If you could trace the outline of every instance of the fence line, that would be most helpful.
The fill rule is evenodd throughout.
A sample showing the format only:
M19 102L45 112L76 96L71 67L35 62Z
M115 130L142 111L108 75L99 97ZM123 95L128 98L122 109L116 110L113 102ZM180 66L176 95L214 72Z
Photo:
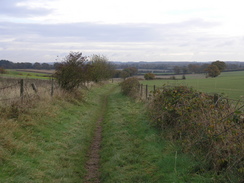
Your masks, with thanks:
M5 102L13 100L18 100L19 98L22 102L28 98L30 98L38 95L42 93L48 93L52 97L54 93L54 90L56 90L59 88L56 84L53 79L49 80L45 80L29 79L8 79L0 80L0 101ZM14 84L8 84L12 82L14 82ZM34 92L33 94L31 93Z
M19 84L17 83L12 85L11 85L0 88L0 90L2 90L14 87L15 86Z
M143 99L150 99L150 95L149 94L153 92L154 92L159 89L162 89L162 87L158 87L155 85L146 85L140 84L139 86L140 98ZM244 100L241 100L240 98L240 100L228 98L223 98L221 99L226 99L227 101L231 101L239 103L243 103L244 105ZM165 87L173 87L175 86L168 85ZM150 91L149 88L152 88ZM215 95L217 94L213 94L211 95ZM217 95L218 97L218 94Z

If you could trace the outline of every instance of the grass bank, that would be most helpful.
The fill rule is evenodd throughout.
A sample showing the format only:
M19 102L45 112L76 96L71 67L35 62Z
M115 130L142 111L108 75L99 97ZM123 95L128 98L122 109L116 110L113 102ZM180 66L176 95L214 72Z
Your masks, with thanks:
M103 130L103 137L101 157L101 162L102 182L152 182L210 182L214 179L210 176L206 175L203 176L196 173L196 168L200 163L195 161L194 159L189 156L182 153L180 147L174 144L169 141L163 140L158 131L151 127L150 127L144 105L139 102L136 103L127 97L122 95L117 88L117 91L109 96L108 101L108 106L106 115L104 119Z
M96 122L100 114L101 108L100 95L106 93L114 85L107 85L103 87L94 88L86 94L83 101L79 101L68 96L66 98L56 97L52 99L37 102L29 109L25 111L19 111L19 115L12 117L6 116L1 109L0 134L0 182L14 182L18 183L35 182L81 182L86 172L84 166L87 158L86 156L94 131Z

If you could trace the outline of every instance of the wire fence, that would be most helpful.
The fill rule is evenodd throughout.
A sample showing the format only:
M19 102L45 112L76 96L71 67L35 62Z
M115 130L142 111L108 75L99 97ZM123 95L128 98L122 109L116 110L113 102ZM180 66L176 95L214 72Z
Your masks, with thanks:
M45 95L50 97L53 96L55 90L59 88L56 82L51 78L49 80L31 79L22 79L4 78L0 78L0 104L3 105L12 104L12 103L21 101L22 102L38 97L42 95L43 96Z
M155 85L148 85L140 84L139 89L139 94L141 99L146 100L150 100L152 98L153 94L156 90L160 90L164 88L159 86ZM220 95L216 93L206 93L215 97L215 102L219 101L221 98L222 102L224 100L226 100L227 103L233 106L235 106L235 108L237 108L244 105L244 99L242 98L238 99L240 100L228 98L227 97L223 97ZM168 87L171 88L176 86L173 85L168 85L163 87ZM243 109L244 107L240 108Z

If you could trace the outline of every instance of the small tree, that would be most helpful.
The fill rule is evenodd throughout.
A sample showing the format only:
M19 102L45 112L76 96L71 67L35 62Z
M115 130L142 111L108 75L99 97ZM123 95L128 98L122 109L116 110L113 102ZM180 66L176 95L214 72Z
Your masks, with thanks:
M210 77L218 77L216 76L220 75L220 71L216 65L211 64L211 65L208 66L206 70L207 71L207 75Z
M56 70L55 75L54 75L58 82L61 88L67 91L71 91L77 88L81 85L83 84L90 79L88 74L89 66L86 62L85 58L83 57L81 52L72 52L67 56L65 57L63 62L57 66Z
M122 70L125 71L129 73L129 76L131 76L135 75L138 71L138 69L134 67L129 67Z
M97 82L111 78L114 72L114 68L112 64L108 62L108 59L104 56L97 55L93 55L91 59L90 65L91 65L90 73L92 81Z
M122 78L125 80L126 78L130 76L130 74L126 71L122 70L124 71L121 71L120 76Z
M216 65L218 68L220 72L224 71L226 67L226 66L225 62L217 60L218 61L212 62L212 65Z
M156 76L152 73L146 73L144 76L145 79L148 80L153 80L155 77Z

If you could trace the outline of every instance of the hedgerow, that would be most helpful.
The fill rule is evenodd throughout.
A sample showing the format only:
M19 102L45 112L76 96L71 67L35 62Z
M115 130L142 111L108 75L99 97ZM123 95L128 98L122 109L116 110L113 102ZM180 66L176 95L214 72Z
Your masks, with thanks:
M184 149L184 151L190 152L196 156L204 157L208 165L208 170L213 170L218 173L224 172L224 173L230 180L232 176L238 178L234 181L241 182L243 179L243 174L244 170L243 165L243 156L244 152L243 147L243 114L241 111L237 111L228 104L227 100L220 98L217 100L212 96L194 90L185 86L168 87L164 86L163 89L154 92L154 97L149 106L149 113L151 117L153 125L162 130L170 138L181 142Z
M125 95L129 96L133 98L136 98L138 96L140 83L139 82L137 78L131 77L133 78L129 78L125 80L120 84L121 86L121 92Z

